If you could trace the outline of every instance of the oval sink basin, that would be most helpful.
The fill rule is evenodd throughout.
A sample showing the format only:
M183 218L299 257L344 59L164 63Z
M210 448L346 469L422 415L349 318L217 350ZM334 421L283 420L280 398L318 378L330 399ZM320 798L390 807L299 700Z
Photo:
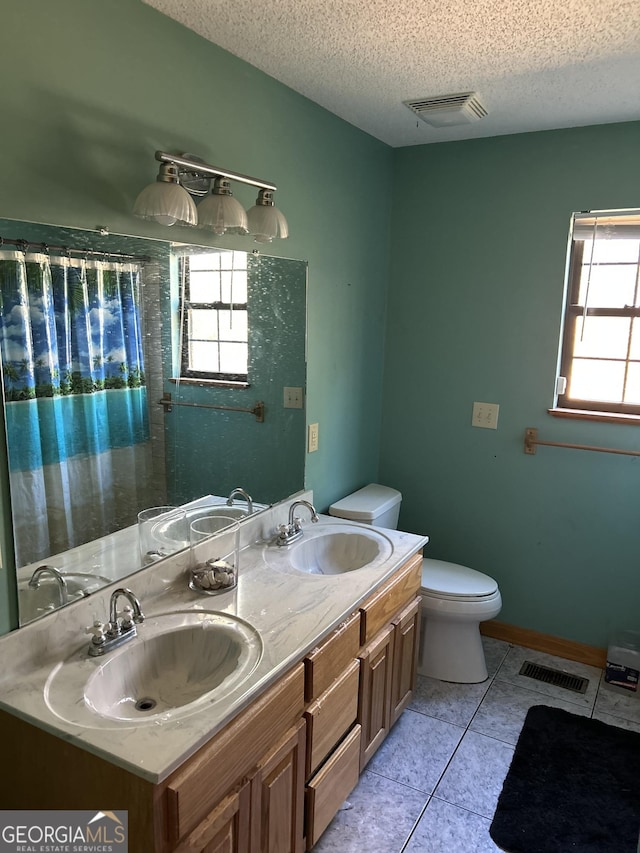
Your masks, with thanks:
M259 634L247 622L227 614L210 612L183 612L151 617L138 627L138 636L100 658L88 658L86 646L67 661L57 666L49 677L45 691L45 700L51 711L67 721L86 726L95 726L104 723L137 725L185 716L223 699L249 677L259 663L263 649Z
M313 575L334 576L381 564L393 554L393 543L384 534L362 525L321 523L313 526L309 525L305 528L301 539L289 546L269 546L267 560L269 564L282 568L286 563L297 571Z

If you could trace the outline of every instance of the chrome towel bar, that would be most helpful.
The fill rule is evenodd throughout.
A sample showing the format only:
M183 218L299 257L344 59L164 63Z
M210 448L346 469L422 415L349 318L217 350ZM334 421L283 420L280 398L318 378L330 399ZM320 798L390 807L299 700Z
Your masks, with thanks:
M245 412L253 414L259 423L264 422L265 410L265 405L263 401L257 401L252 408L227 406L210 404L204 404L193 402L183 402L171 400L171 393L164 393L162 399L156 402L164 407L165 413L171 412L174 406L179 406L211 409L227 411Z

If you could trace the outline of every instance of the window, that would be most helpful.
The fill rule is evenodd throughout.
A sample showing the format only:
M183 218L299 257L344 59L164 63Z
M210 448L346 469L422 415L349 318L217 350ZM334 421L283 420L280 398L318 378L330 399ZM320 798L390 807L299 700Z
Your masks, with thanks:
M567 290L557 405L562 408L635 415L640 413L640 214L635 212L574 214L570 248Z
M180 263L180 275L184 285L181 377L247 384L248 377L247 253L236 251L213 251L200 254L182 256Z

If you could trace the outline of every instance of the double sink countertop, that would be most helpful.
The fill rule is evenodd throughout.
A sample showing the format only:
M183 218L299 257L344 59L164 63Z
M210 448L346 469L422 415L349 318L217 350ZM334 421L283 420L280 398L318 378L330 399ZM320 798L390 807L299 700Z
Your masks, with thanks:
M347 617L404 562L428 543L428 537L396 531L362 527L363 531L376 530L385 536L394 548L390 557L378 557L364 568L335 575L306 574L288 565L286 550L271 543L278 524L286 521L292 499L311 496L304 492L243 522L238 585L234 590L214 596L200 595L187 587L188 551L178 553L26 626L0 638L0 656L4 664L0 676L0 708L32 724L157 784L163 780L302 658ZM120 585L129 587L140 601L147 622L162 613L222 613L245 620L261 637L263 653L254 671L240 684L219 698L215 690L189 714L169 712L151 719L122 722L87 712L82 693L69 699L63 719L46 700L52 675L62 662L90 645L85 629L97 620L107 622L111 592ZM354 528L353 523L322 515L319 525L311 525L303 513L303 526L311 538L321 525L327 529ZM86 665L98 669L108 661L110 652ZM144 623L139 635L122 648L142 641Z

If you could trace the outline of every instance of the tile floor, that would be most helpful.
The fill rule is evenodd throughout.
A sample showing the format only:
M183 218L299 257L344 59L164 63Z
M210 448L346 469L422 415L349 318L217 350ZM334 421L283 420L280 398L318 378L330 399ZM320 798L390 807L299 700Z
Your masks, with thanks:
M483 639L490 678L478 685L453 684L419 676L414 698L366 769L348 801L313 848L314 853L488 853L499 850L489 836L489 827L527 710L534 704L547 704L640 732L640 700L601 688L602 670L489 638ZM584 695L518 675L524 659L559 668L590 680Z

